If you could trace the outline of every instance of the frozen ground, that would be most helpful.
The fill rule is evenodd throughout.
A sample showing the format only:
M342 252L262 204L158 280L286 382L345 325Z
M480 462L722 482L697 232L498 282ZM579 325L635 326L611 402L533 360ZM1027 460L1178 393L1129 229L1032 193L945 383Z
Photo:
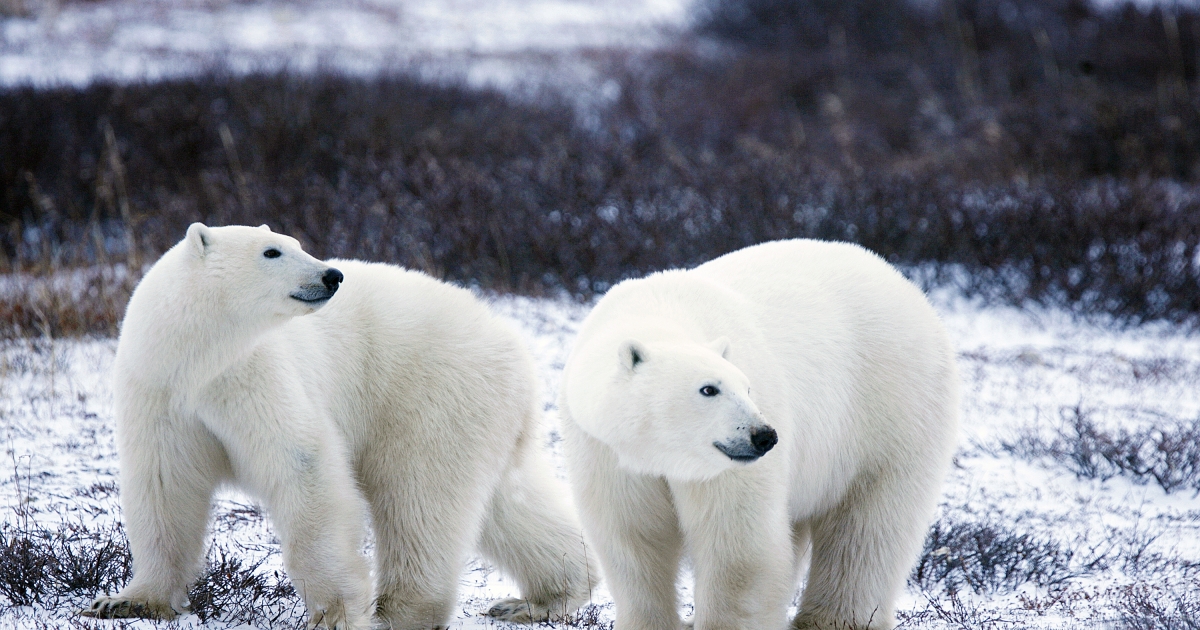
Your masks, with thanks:
M693 0L0 0L0 84L83 84L101 77L127 81L184 75L215 67L236 71L287 69L307 72L322 66L360 75L392 70L413 70L426 75L466 79L472 85L490 84L505 88L538 86L550 81L558 89L583 90L596 87L587 52L604 48L642 49L663 43L670 33L686 26ZM1093 0L1098 7L1119 4L1124 0ZM1141 7L1159 4L1162 0L1134 0ZM1199 0L1172 0L1168 4L1195 5Z
M603 48L639 49L659 44L664 33L685 23L688 0L93 0L0 0L0 4L18 2L32 7L27 16L0 19L0 84L83 84L102 77L123 80L154 79L192 73L214 67L236 71L288 69L304 72L323 67L359 75L391 70L414 70L424 74L464 78L470 83L517 87L553 76L560 87L587 84L591 74L585 52Z
M1132 430L1200 417L1200 337L1169 328L1152 326L1124 331L1075 322L1062 313L981 306L947 293L935 297L957 345L964 390L962 441L944 493L937 526L966 534L927 555L946 579L910 585L901 602L904 628L1063 628L1130 627L1119 621L1137 601L1153 601L1169 608L1179 597L1193 597L1200 566L1200 502L1193 488L1166 493L1159 485L1117 476L1104 480L1077 477L1069 462L1011 446L1054 437L1078 412L1103 428ZM0 486L0 503L6 522L14 526L26 518L53 528L64 522L94 531L110 529L118 519L109 371L115 346L113 340L63 341L27 340L4 345L0 370L0 408L9 470ZM495 306L522 329L537 359L547 411L548 443L557 455L553 403L560 370L586 306L563 301L502 298ZM210 559L223 552L251 561L263 561L257 572L273 576L279 565L278 547L267 522L246 498L227 492L216 505ZM510 583L478 561L464 567L456 629L497 626L480 615L490 598L516 594ZM22 608L0 617L0 627L56 627L70 621L73 608L86 602L80 597L45 609ZM595 596L595 615L602 628L612 619L611 601L603 587ZM296 626L301 612L294 602L271 609L279 625ZM171 626L229 627L229 618L202 623L191 615ZM680 581L685 614L691 601L686 574ZM944 586L958 580L960 589L952 596ZM113 622L87 622L83 626L110 627ZM970 587L971 579L985 583L978 590ZM133 627L158 627L148 621Z

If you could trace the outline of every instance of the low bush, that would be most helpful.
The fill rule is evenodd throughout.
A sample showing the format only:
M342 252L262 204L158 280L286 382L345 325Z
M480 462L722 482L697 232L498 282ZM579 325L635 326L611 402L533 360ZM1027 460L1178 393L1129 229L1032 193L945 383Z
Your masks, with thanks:
M1193 590L1182 588L1172 589L1157 585L1144 585L1132 585L1124 589L1118 603L1121 627L1130 630L1200 630L1200 599Z
M1062 421L1048 439L1033 428L1003 443L1002 448L1008 452L1028 459L1047 458L1060 463L1082 478L1105 480L1117 476L1127 477L1139 483L1154 483L1168 493L1180 490L1191 490L1200 494L1200 419L1184 420L1172 418L1158 418L1145 428L1131 429L1123 427L1109 428L1096 421L1088 410L1078 405L1062 409Z
M64 522L52 527L20 518L0 524L0 614L17 607L36 606L48 609L81 609L98 595L116 593L130 580L132 569L132 559L123 527L119 524L102 528ZM203 622L215 619L228 623L268 626L300 623L305 614L304 605L291 583L280 572L264 569L265 557L253 562L220 546L214 546L209 551L203 571L188 592L192 612Z
M140 274L130 273L124 264L108 266L95 265L49 271L9 274L0 279L0 337L7 338L93 334L112 336L117 334L125 306Z
M1010 593L1026 585L1050 589L1060 588L1068 581L1102 562L1102 558L1090 558L1084 567L1072 550L1052 540L1040 538L1031 534L1016 532L1002 525L986 522L956 522L943 519L932 526L927 535L921 555L909 578L910 584L924 591L954 594L967 590L977 594Z
M29 523L6 522L0 524L0 611L15 607L37 605L53 608L64 602L78 605L81 598L89 598L105 592L115 592L128 581L131 573L131 558L123 529L119 526L99 529L90 529L81 525L63 523L52 529Z
M731 43L741 51L735 61L744 71L722 73L726 81L757 89L722 93L723 114L751 127L798 120L829 123L809 129L810 136L847 149L850 157L861 164L921 169L930 165L967 178L1146 176L1196 181L1200 159L1200 120L1191 95L1200 47L1200 9L1181 5L1117 3L1106 6L1084 0L951 0L923 3L879 0L703 0L696 25L699 32Z
M251 563L223 548L216 547L209 550L205 571L189 591L190 610L204 623L212 619L258 627L274 627L281 622L297 622L305 617L304 603L290 582L278 571L267 572L263 567L266 558Z

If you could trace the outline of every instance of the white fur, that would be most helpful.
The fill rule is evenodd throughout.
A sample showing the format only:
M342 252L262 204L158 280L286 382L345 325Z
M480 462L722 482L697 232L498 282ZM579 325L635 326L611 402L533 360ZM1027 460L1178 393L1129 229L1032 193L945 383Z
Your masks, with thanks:
M938 317L919 290L878 257L855 245L804 240L771 242L737 251L689 271L670 271L618 284L599 302L584 323L566 366L560 406L571 481L589 541L596 549L616 604L618 630L678 629L675 581L682 554L691 555L695 576L695 628L765 630L785 627L787 607L812 544L807 583L794 628L891 628L894 598L923 540L957 436L958 388L953 352ZM776 430L779 444L751 464L734 461L714 445L749 445L749 432L765 425ZM721 392L711 398L698 392L707 383Z
M115 364L115 394L122 502L134 561L133 580L115 597L100 597L86 613L98 616L146 616L168 618L185 609L186 590L197 573L213 490L229 481L263 501L280 538L287 572L305 599L312 623L339 628L365 628L375 613L381 625L401 630L445 625L455 603L458 576L472 544L514 578L526 599L501 601L491 613L512 620L538 620L572 611L588 597L591 585L580 530L562 486L547 472L537 441L537 409L532 361L517 335L468 292L397 267L353 261L330 261L346 275L342 286L323 308L291 297L317 291L329 265L310 257L295 240L263 228L193 226L184 240L161 257L133 292L123 324ZM376 535L375 588L359 548L369 515ZM263 257L273 247L281 256Z

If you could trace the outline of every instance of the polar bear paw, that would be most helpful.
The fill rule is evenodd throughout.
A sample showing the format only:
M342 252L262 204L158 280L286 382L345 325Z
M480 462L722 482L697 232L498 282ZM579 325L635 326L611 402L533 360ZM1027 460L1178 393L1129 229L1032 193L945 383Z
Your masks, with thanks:
M502 621L526 624L557 620L564 618L575 608L566 606L564 602L538 603L518 598L508 598L494 601L487 611L486 615Z
M78 612L81 616L107 619L120 618L140 618L162 620L174 620L178 614L168 602L162 601L139 600L120 597L101 596L95 599L89 607Z
M347 606L343 597L335 597L328 605L309 607L311 611L307 625L307 630L314 630L318 628L325 628L329 630L356 630L371 626L367 615L356 616Z
M385 620L376 620L371 627L374 630L399 630L407 626L401 626ZM436 625L431 626L425 625L411 627L418 628L421 630L449 630L448 626Z

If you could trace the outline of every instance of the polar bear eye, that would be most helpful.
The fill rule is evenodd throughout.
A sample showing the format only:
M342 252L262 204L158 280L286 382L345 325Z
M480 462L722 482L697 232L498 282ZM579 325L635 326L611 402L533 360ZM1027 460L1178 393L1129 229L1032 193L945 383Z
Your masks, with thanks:
M279 249L271 248L264 251L263 256L270 259L277 258L282 255Z
M721 392L718 388L712 385L705 385L699 390L702 395L708 397L712 397L717 395Z

